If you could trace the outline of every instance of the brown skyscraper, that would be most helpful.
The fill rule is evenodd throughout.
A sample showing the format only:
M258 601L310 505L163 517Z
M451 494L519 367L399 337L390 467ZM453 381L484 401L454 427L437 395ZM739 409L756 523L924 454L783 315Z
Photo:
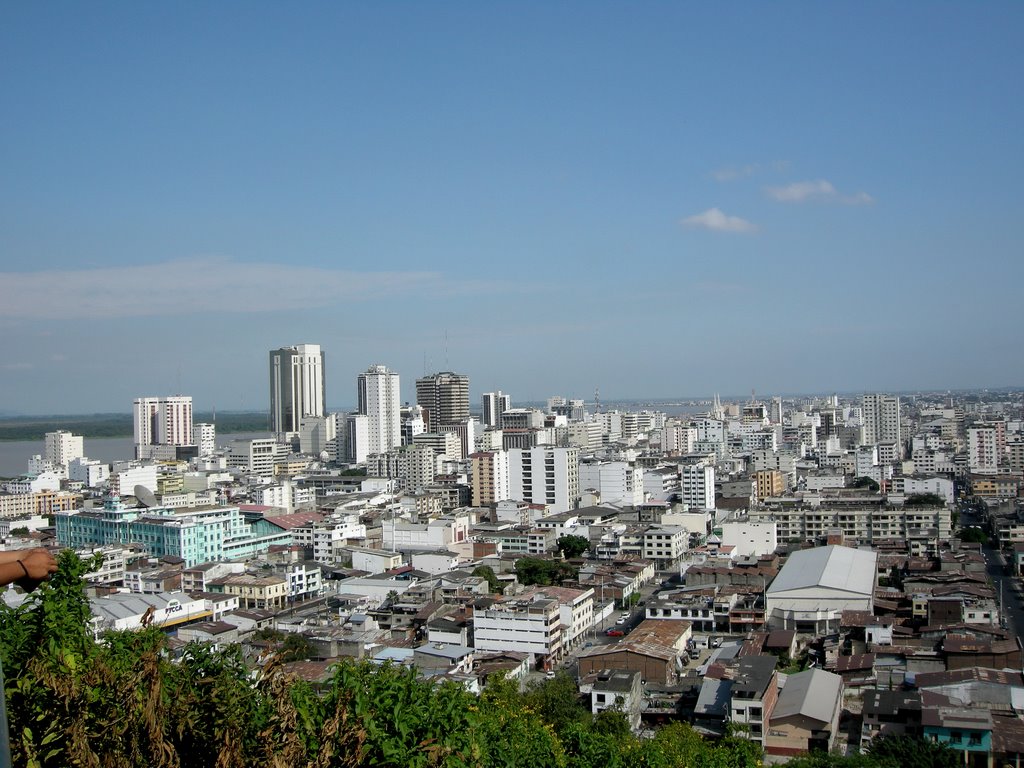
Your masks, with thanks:
M417 379L416 384L416 392L417 404L423 408L427 430L433 432L442 426L460 423L469 418L469 380L467 376L451 372L441 372Z

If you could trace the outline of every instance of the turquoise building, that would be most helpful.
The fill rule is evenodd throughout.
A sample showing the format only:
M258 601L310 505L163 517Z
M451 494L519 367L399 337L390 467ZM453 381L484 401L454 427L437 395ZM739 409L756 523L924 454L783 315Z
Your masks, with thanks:
M925 707L922 712L923 736L925 740L942 743L962 754L964 765L968 768L992 768L993 763L992 748L992 736L993 722L991 712L981 708L969 708L957 706Z
M291 533L258 516L247 517L236 506L212 506L189 508L126 508L118 497L109 497L101 509L78 510L55 514L57 539L62 546L78 548L109 544L139 543L153 558L168 555L182 558L188 568L204 562L233 560L249 557L267 550L272 545L291 545Z

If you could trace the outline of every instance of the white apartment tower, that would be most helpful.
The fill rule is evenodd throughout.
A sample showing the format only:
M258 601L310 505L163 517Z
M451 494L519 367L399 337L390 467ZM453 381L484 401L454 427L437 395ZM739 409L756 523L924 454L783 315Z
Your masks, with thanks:
M84 441L83 437L64 430L46 433L44 437L44 458L53 464L68 467L72 460L84 457Z
M499 426L501 414L511 408L510 396L499 391L495 392L487 392L482 395L482 420L485 427L490 428L495 428Z
M205 457L212 455L216 449L216 432L214 423L198 423L193 425L193 444L198 447L198 456Z
M552 513L565 512L575 508L580 497L579 474L579 450L574 447L558 447L543 445L530 448L509 449L509 498L529 503L546 505Z
M900 397L881 394L864 394L862 401L862 421L864 429L864 443L868 445L882 443L895 443L898 451L902 454L901 426L900 417Z
M968 464L971 472L983 474L992 474L998 471L999 458L998 443L996 430L990 427L969 428L967 432L968 442Z
M193 429L192 400L191 396L171 396L169 397L148 397L136 398L133 403L134 435L137 457L143 447L155 445L182 446L193 445Z
M694 510L708 510L715 509L715 468L713 464L705 462L698 462L690 464L683 464L679 466L682 502Z
M273 350L269 353L271 421L271 430L274 434L291 436L300 432L300 423L303 416L325 416L324 355L319 345L304 344Z
M368 417L368 453L382 453L402 445L401 420L400 384L399 374L382 365L375 365L357 376L358 413Z

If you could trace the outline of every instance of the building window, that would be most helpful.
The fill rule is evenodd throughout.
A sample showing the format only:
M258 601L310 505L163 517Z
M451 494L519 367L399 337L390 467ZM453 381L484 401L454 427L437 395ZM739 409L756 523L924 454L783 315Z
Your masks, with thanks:
M969 746L980 746L982 742L981 734L977 733L971 733L969 739Z
M950 742L954 744L960 744L962 741L962 734L957 731L953 731L950 735Z

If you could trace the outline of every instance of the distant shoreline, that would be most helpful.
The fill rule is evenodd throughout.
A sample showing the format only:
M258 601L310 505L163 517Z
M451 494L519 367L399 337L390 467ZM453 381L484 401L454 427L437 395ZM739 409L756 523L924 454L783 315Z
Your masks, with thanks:
M65 430L87 438L107 438L132 437L134 433L133 416L129 413L111 413L107 414L36 416L14 416L0 417L0 442L13 442L33 440L43 440L46 433L61 430ZM193 414L193 423L215 422L218 434L269 432L269 414L265 412L218 412L215 419L213 412L197 412Z

